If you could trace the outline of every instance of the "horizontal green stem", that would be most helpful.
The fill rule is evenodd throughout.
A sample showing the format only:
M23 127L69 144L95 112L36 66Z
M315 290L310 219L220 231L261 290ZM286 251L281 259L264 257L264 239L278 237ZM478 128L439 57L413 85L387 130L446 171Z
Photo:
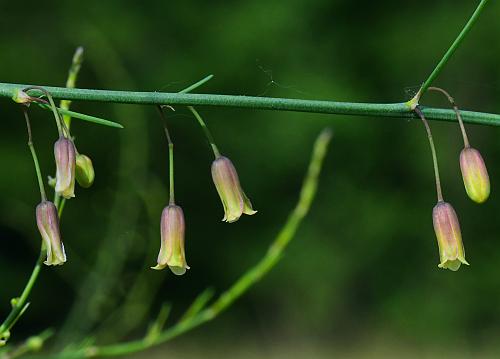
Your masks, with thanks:
M55 87L43 86L54 98L72 100L155 105L163 104L168 105L210 106L234 107L255 109L334 114L393 117L406 118L417 118L406 103L391 103L387 104L371 103L360 103L329 101L260 97L227 95L148 92L117 91L85 89L70 89L62 87ZM467 111L461 111L464 122L471 123L500 126L500 115ZM455 113L448 109L420 107L426 118L431 120L456 121ZM20 89L30 86L25 84L0 83L0 96L11 97L15 89Z

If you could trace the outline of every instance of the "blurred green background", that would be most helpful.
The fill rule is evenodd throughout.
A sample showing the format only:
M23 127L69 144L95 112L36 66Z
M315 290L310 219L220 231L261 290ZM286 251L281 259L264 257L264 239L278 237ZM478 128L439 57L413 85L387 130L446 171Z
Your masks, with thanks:
M334 136L312 210L277 268L218 319L174 341L133 358L219 358L324 358L336 356L357 358L446 357L496 357L500 355L499 196L500 129L467 125L472 145L480 149L488 165L492 187L491 199L482 206L474 205L465 195L457 159L462 146L458 124L431 122L437 148L445 198L454 205L460 219L469 266L456 273L437 269L438 251L430 214L436 201L431 156L423 126L420 121L199 107L222 152L235 162L244 188L259 213L230 225L220 222L223 211L210 176L211 154L200 128L184 107L177 107L169 122L176 149L176 199L185 211L187 228L186 249L190 270L183 278L152 270L159 247L159 222L161 210L167 203L168 176L166 142L154 107L79 102L72 105L74 110L118 121L127 128L116 130L74 120L73 130L79 150L92 157L96 171L96 184L89 190L77 189L77 198L68 203L63 218L62 229L69 261L63 267L45 268L32 294L32 305L13 331L13 342L52 326L60 333L50 342L56 347L94 334L100 344L141 336L164 302L173 303L172 319L178 317L194 297L209 285L221 292L261 257L295 203L315 137L325 125L333 128ZM6 2L0 3L0 81L63 86L74 48L85 46L85 60L78 82L79 87L176 92L210 73L216 77L197 92L369 102L397 102L407 99L428 74L473 11L478 1L439 0L414 2L325 0L249 1L156 1ZM1 98L0 111L0 245L0 318L8 314L10 298L20 293L35 261L40 242L33 215L39 196L21 111L8 99ZM493 0L435 84L449 90L461 108L500 114L500 3ZM35 143L45 176L54 174L52 146L58 135L50 111L31 110ZM422 102L430 105L449 106L438 94L428 94Z

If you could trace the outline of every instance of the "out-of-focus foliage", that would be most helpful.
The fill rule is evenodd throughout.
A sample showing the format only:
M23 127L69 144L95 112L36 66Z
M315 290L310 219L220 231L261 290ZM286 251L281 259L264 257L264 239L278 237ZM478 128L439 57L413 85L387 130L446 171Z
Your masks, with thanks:
M291 342L306 349L294 352L297 357L311 357L308 347L316 353L357 352L362 344L372 353L391 353L398 357L420 352L435 356L450 348L477 355L499 351L496 339L500 333L500 298L498 268L500 261L500 203L497 189L500 185L498 129L467 125L471 145L481 150L490 174L492 193L485 205L474 205L465 194L459 168L461 137L457 124L431 123L436 142L445 199L453 205L459 217L469 266L455 273L438 269L438 251L430 217L435 200L431 158L424 129L419 121L214 108L198 108L209 125L222 153L232 157L245 190L260 213L231 224L222 223L223 210L210 176L211 153L199 126L186 109L179 107L169 118L176 151L176 200L186 215L186 257L191 268L183 278L152 270L160 244L159 225L161 210L168 202L167 146L155 108L97 103L73 103L74 110L121 122L126 128L117 130L73 120L72 130L79 150L92 158L96 174L94 186L88 190L77 188L76 198L67 203L61 227L69 261L62 267L45 268L32 294L32 304L11 338L15 341L50 326L64 329L64 335L54 340L55 345L94 332L102 343L126 336L139 336L164 301L172 302L174 318L208 285L222 290L259 258L294 204L315 136L326 123L333 127L335 134L312 211L279 266L261 283L218 320L173 344L175 353L230 350L239 344L254 348L242 358L266 354L276 357ZM0 81L63 86L74 49L83 44L87 53L77 85L90 88L177 91L211 72L216 75L200 92L397 103L410 96L404 90L417 88L472 13L476 2L446 0L417 2L324 0L252 1L100 1L39 3L28 1L1 3L0 42ZM38 194L21 111L9 99L0 99L0 274L0 316L9 311L9 299L22 289L41 244L34 218ZM500 113L500 83L499 2L492 2L435 84L449 90L461 108ZM52 145L58 136L51 113L34 108L31 112L34 138L44 175L53 175ZM448 107L447 101L435 94L427 94L421 102ZM129 293L128 304L122 312L120 305Z

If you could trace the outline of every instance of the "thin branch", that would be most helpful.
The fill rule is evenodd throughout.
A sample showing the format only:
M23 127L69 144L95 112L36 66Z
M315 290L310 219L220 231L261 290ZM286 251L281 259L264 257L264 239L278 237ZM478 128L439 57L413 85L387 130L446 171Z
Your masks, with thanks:
M45 256L43 245L42 246L38 258L36 262L33 270L29 279L24 288L22 293L19 298L16 299L11 311L7 317L4 321L0 326L0 340L3 335L10 330L17 320L23 313L28 303L27 302L30 293L38 277L41 267L43 260Z
M68 74L66 85L67 88L74 88L76 85L76 81L83 61L83 57L84 49L80 45L76 50L73 56L71 65ZM68 130L71 126L71 117L68 113L63 115L63 120ZM64 110L69 110L71 105L71 101L67 100L63 100L60 104L60 108Z
M479 17L485 6L489 0L481 0L481 1L472 15L460 33L431 73L425 81L416 95L413 100L417 105L420 98L435 79L439 75L442 70L471 29Z
M206 94L197 94L119 91L84 89L70 89L63 87L57 87L43 86L54 98L76 100L136 104L164 105L211 106L248 108L253 109L333 114L411 118L418 118L407 103L391 103L387 104L375 103L360 103L278 98ZM464 122L471 123L500 126L500 115L467 111L461 111ZM421 110L427 119L457 122L454 111L448 109L424 107L420 106ZM0 83L0 96L11 97L16 89L21 89L31 85ZM32 92L35 96L37 93L34 89Z

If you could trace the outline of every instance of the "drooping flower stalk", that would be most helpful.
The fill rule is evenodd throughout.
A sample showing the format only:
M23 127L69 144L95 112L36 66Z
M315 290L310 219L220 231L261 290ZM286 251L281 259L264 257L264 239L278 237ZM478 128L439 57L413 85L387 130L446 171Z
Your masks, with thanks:
M196 109L192 106L188 106L188 108L192 113L197 120L203 131L211 147L213 152L216 159L220 157L221 156L219 151L216 145L213 137L205 122L204 121L201 116Z
M433 91L437 91L445 95L452 106L458 120L463 138L464 144L464 148L460 154L460 165L465 189L468 196L476 203L483 203L488 199L490 192L490 182L489 177L485 163L480 153L477 149L471 147L469 141L463 122L462 117L453 97L445 90L437 87L429 87L429 90Z
M193 114L202 128L209 143L213 151L215 158L212 164L211 169L212 178L219 196L223 205L225 214L222 221L231 223L236 221L240 218L242 214L252 215L258 212L253 210L251 202L244 192L240 184L239 177L233 164L229 158L221 155L209 130L199 113L194 107L188 105L188 108Z
M40 91L46 96L48 100L54 116L59 135L59 137L61 137L65 135L64 131L63 122L61 118L58 110L55 104L52 96L47 90L42 87L38 86L29 86L22 91L28 93L31 90L35 90Z
M76 164L76 149L73 142L68 128L62 119L51 95L47 90L42 87L36 86L29 86L22 91L26 92L33 90L41 91L47 98L50 104L56 123L59 135L59 138L54 145L54 153L56 164L56 184L55 188L56 194L55 201L56 205L59 205L60 196L61 196L67 199L74 197L75 168Z
M28 136L28 146L30 150L34 164L36 172L37 180L39 186L41 201L45 201L47 198L46 194L42 175L37 155L34 146L32 136L31 126L29 117L26 106L22 106L22 108L26 123Z
M30 149L35 167L38 182L40 190L41 201L36 208L36 220L38 228L43 240L43 246L47 253L46 265L60 265L66 262L66 257L63 244L61 239L59 227L59 218L56 206L51 202L47 200L45 189L39 163L33 143L30 121L27 110L23 105L23 111L26 121L28 136L28 145Z
M433 225L438 244L440 259L439 268L448 269L456 272L462 264L470 264L466 261L459 222L455 211L451 205L443 200L437 157L433 139L430 127L419 107L415 107L415 111L422 121L426 129L432 154L436 185L437 197L437 203L433 209L432 218L433 216Z
M438 202L442 202L443 200L439 170L436 152L434 143L430 127L426 119L420 109L417 106L414 111L419 115L425 127L427 133L429 144L431 151L432 155L435 178L437 197Z
M173 273L177 275L183 275L189 267L186 262L184 245L185 237L185 223L183 211L181 207L175 204L174 183L174 163L173 150L174 146L169 133L166 119L161 106L157 106L158 110L163 121L163 125L168 144L169 152L169 204L163 209L161 217L161 245L157 261L157 265L151 269L161 270L168 266Z

